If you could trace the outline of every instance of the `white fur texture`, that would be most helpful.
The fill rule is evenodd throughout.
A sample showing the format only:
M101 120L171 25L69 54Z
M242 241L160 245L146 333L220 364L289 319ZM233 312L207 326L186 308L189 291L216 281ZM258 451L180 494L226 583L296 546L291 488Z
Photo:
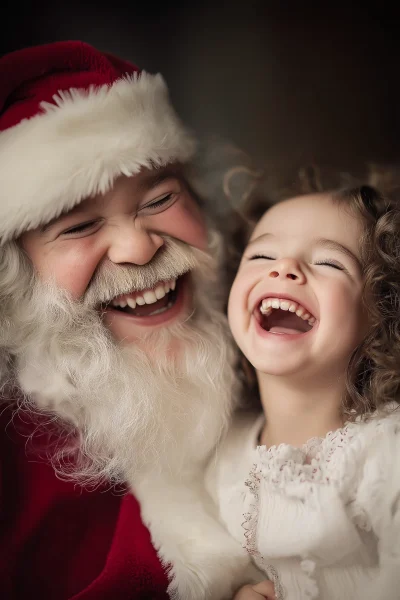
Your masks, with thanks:
M42 103L42 113L0 133L0 241L4 242L25 230L35 228L71 209L86 197L107 191L116 177L121 174L130 175L137 173L143 167L162 166L175 161L184 162L190 158L195 148L194 141L179 120L170 103L166 85L161 75L152 75L142 72L139 76L135 75L118 80L111 87L105 86L88 90L72 89L54 96L54 104Z
M150 531L153 542L170 576L169 595L175 600L231 600L237 588L251 579L250 558L241 545L223 529L205 489L203 478L205 465L226 428L238 391L234 368L235 356L222 307L221 283L217 266L220 249L216 237L209 245L214 257L171 238L165 240L166 260L160 256L145 266L125 266L118 281L106 268L98 282L93 281L94 291L86 294L81 303L74 302L61 292L38 281L16 243L12 241L0 248L0 358L4 369L3 380L15 379L26 396L21 402L27 411L45 413L50 421L58 419L65 421L66 440L57 437L55 446L47 448L58 476L95 485L102 481L125 481L140 501L143 519ZM193 312L182 321L150 333L136 344L123 348L114 343L94 308L103 295L121 291L114 285L137 286L139 274L152 278L172 277L186 265L190 272L194 296Z

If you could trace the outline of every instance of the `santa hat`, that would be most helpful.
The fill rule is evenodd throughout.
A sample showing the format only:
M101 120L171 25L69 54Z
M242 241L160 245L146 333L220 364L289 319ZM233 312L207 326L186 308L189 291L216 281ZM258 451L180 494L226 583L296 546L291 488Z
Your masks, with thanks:
M118 174L133 175L142 168L162 166L175 161L186 162L194 152L194 142L179 120L170 103L166 86L161 76L147 74L131 64L79 41L66 41L19 50L0 58L0 243L47 222L73 207L85 198L108 190Z

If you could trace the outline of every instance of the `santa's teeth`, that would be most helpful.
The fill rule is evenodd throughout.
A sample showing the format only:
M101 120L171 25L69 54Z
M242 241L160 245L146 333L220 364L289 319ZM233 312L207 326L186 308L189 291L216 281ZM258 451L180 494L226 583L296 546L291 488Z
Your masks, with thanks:
M160 299L164 297L166 292L165 291L164 286L161 284L155 288L154 292L157 299Z
M156 296L154 292L150 290L143 293L143 296L145 300L146 304L151 304L156 302L157 300Z
M134 296L133 292L129 297L127 295L111 300L110 305L120 308L125 308L127 305L134 309L137 305L142 306L146 304L152 304L163 298L167 294L176 287L176 279L159 283L154 289L143 291L141 294Z

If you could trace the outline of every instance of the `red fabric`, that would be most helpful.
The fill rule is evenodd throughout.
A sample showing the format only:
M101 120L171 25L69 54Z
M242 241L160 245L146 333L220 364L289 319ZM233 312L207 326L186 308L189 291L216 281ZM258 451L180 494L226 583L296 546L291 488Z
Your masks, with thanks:
M72 88L80 88L87 89L92 86L110 85L118 79L127 74L132 74L139 71L138 67L114 56L99 51L86 43L78 41L65 41L25 48L8 54L0 59L0 132L17 124L23 119L29 118L41 112L40 103L44 101L54 103L52 97L60 90L66 90Z
M41 600L166 600L167 579L151 543L149 533L141 521L138 503L132 495L119 495L108 490L84 491L56 478L51 467L43 461L27 458L26 439L10 421L11 413L7 410L0 415L0 596L2 600L25 600L32 597Z

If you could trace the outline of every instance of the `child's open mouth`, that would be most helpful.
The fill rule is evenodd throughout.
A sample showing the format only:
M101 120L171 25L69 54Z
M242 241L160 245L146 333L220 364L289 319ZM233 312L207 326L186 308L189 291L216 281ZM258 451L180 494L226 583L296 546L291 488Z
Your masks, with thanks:
M262 300L258 306L256 317L259 323L264 330L273 334L284 334L289 335L305 333L311 330L316 321L315 317L297 302L287 299L271 298L267 297Z

